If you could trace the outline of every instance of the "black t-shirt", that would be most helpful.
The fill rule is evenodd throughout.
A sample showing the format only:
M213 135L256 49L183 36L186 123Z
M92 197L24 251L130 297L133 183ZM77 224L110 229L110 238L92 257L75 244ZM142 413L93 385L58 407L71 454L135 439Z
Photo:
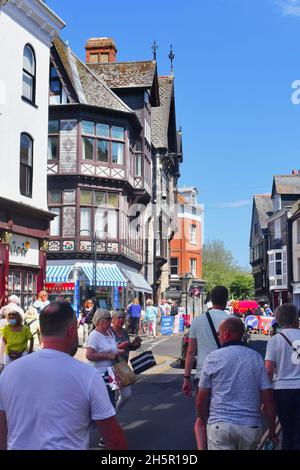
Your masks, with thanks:
M173 305L171 308L171 310L170 315L173 316L177 315L178 313L178 307L177 305Z
M85 319L85 323L87 324L91 324L93 319L94 314L96 309L95 310L95 306L90 310L85 309L87 308L83 308L82 312Z

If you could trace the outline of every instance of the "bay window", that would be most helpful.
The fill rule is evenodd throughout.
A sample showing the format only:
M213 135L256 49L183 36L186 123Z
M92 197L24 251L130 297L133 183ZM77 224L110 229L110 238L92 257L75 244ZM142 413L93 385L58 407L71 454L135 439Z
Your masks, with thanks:
M99 164L109 164L121 166L124 166L125 162L125 128L118 126L113 126L103 123L95 123L91 121L82 120L81 123L82 145L82 160L89 160Z

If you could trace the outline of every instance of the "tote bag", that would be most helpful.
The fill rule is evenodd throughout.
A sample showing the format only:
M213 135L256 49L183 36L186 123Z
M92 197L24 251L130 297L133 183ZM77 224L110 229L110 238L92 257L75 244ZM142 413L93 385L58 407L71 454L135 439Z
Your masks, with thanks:
M135 374L138 374L143 372L156 365L156 361L151 350L143 352L130 360L131 365L133 370Z

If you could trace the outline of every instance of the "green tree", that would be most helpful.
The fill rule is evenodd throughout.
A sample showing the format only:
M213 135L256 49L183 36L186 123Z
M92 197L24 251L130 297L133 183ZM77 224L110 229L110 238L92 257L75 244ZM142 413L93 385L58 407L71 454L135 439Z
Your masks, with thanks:
M251 297L253 288L253 278L251 274L236 264L231 251L226 249L223 242L219 240L208 240L203 247L203 278L206 282L205 289L207 294L209 295L213 287L217 285L222 285L228 288L228 289L235 298L236 295L235 281L240 277L242 278L241 282L241 296L247 293L247 297ZM231 286L233 286L233 291L231 291Z
M230 287L230 291L234 298L242 300L243 299L250 299L254 297L254 283L253 276L250 274L237 274L231 283Z

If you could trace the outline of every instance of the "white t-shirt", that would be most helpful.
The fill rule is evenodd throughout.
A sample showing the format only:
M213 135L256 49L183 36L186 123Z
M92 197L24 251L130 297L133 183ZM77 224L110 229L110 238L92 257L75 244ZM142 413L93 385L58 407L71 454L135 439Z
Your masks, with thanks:
M94 329L89 336L87 340L86 347L89 347L93 349L98 353L103 353L108 352L117 353L118 351L117 343L113 334L109 332L108 336L105 335ZM100 373L104 373L107 369L113 365L114 361L108 360L104 360L95 362L90 360L90 364L94 366Z
M189 338L197 340L197 364L196 377L200 378L201 373L206 356L213 351L217 349L217 345L210 327L206 314L202 314L194 318L192 322L189 333ZM211 309L209 312L211 316L214 326L217 332L222 321L228 318L229 314L228 310L222 311L224 310Z
M269 360L275 362L275 368L272 385L274 389L300 389L300 364L296 364L293 356L294 352L292 348L284 338L278 333L270 339L267 345L265 360ZM282 332L292 343L294 347L298 346L298 350L300 354L300 329L283 329Z
M9 364L0 375L0 410L5 411L8 424L8 450L87 450L89 443L89 427L92 420L101 420L109 418L115 415L115 411L110 401L102 376L91 366L75 359L65 353L49 349L44 349L31 354Z

